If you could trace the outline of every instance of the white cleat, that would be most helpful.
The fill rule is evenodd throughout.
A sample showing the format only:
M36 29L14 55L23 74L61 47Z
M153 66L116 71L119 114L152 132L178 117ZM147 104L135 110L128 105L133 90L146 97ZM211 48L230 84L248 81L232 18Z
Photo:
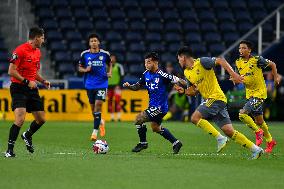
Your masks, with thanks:
M252 153L252 155L251 159L255 160L259 158L264 152L264 151L260 146L257 150Z
M220 153L225 147L229 141L230 140L226 137L221 138L223 139L218 139L217 142L217 153Z

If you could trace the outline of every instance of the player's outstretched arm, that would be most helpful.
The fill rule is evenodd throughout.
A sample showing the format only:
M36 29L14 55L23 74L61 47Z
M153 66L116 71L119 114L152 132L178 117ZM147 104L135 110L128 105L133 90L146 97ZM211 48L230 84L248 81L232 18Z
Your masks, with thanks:
M231 77L231 79L234 83L238 84L239 83L243 83L244 79L244 77L239 75L239 74L236 73L227 61L223 58L216 58L216 64L220 65L221 66L228 72Z
M274 77L274 80L275 84L279 85L280 82L282 78L280 74L278 74L276 64L273 62L269 60L268 59L269 64L268 65L271 69L272 73Z
M197 87L194 85L191 86L185 89L182 87L176 84L175 83L174 88L178 93L187 95L188 96L193 96L197 95L198 91Z
M126 81L123 85L124 88L127 88L131 90L135 91L139 90L141 86L140 85L139 83L132 84L132 85L127 82Z

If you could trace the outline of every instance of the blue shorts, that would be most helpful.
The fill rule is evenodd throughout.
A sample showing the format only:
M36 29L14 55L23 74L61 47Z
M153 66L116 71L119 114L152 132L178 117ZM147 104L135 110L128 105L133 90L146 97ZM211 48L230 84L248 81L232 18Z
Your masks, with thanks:
M107 91L106 87L105 89L87 89L87 94L89 99L89 103L91 104L95 104L96 99L97 100L100 100L105 101L107 92Z
M213 120L218 127L221 128L225 125L227 124L231 124L231 122L229 114L227 110L227 104L224 102L220 100L210 99L205 100L202 104L198 106L197 111L199 111L204 119L209 119Z
M263 107L264 99L254 97L250 97L247 101L243 108L245 110L249 113L247 114L251 114L253 117L258 116L263 114Z
M150 107L144 111L146 112L146 113L149 119L149 121L157 123L159 126L162 122L163 118L166 114L167 113L163 113L159 108L155 107Z

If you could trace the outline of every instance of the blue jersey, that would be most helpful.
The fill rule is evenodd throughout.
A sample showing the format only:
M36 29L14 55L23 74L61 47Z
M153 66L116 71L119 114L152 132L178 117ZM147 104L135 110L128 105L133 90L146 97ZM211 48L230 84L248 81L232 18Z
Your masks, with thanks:
M179 80L179 78L173 75L168 74L160 70L156 71L158 72L152 73L149 71L145 71L142 76L138 82L141 85L145 86L148 91L149 97L149 107L154 107L158 108L163 112L161 113L166 113L168 110L168 99L167 86L171 83L177 83Z
M84 85L86 89L101 89L108 88L107 66L110 62L110 56L109 52L100 49L100 51L96 53L91 53L90 50L86 50L81 53L81 57L79 63L79 65L85 68L88 66L91 66L91 71L84 74Z

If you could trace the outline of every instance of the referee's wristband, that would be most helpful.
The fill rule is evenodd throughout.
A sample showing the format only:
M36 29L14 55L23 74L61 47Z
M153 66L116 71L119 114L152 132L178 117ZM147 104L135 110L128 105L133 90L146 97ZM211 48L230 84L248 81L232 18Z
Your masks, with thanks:
M30 81L26 79L25 79L21 82L25 85L28 86Z

